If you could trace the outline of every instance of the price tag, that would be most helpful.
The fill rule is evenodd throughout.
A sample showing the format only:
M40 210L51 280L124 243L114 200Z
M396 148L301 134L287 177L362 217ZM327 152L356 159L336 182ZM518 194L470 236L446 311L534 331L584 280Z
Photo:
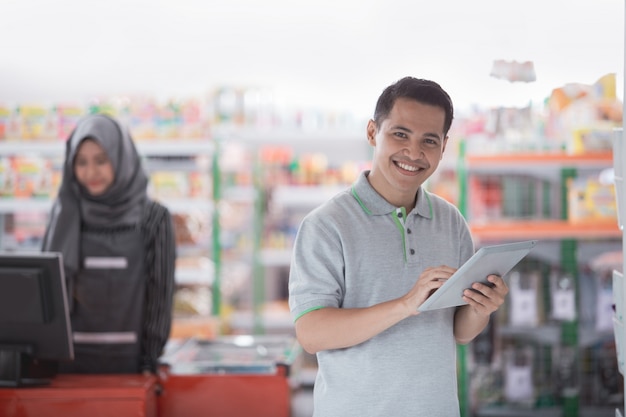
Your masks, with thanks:
M553 305L553 318L558 320L573 321L576 317L576 313L575 292L570 289L557 289L553 291L552 301Z

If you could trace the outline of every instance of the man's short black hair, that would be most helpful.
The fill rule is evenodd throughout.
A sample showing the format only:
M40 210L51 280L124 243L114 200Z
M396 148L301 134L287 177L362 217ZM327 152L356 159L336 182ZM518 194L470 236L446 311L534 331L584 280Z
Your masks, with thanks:
M377 127L387 118L398 98L405 98L414 100L424 104L440 107L445 111L444 134L447 135L452 123L454 115L452 100L446 91L436 82L424 79L420 79L408 76L401 79L386 88L381 94L377 101L373 119Z

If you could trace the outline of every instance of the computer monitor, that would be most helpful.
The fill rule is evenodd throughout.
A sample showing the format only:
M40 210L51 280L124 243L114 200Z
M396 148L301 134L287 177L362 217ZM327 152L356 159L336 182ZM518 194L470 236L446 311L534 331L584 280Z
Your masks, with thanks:
M22 253L0 252L0 387L10 387L48 384L57 372L59 362L72 360L74 355L63 265L61 254L56 252L44 252Z

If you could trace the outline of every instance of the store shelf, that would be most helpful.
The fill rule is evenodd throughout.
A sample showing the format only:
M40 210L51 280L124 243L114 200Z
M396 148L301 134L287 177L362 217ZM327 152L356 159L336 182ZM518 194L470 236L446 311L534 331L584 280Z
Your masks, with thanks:
M338 186L312 186L278 186L273 189L271 200L272 204L283 207L297 207L312 208L325 202L348 187L344 185Z
M252 203L254 202L258 195L257 191L254 187L250 186L229 186L224 188L223 192L222 199L233 202Z
M477 411L475 415L477 417L560 417L564 416L562 407L529 408L489 407ZM580 410L579 417L614 417L615 413L611 408L589 407L585 407Z
M0 198L0 213L4 214L18 212L46 212L51 209L53 201L47 197L41 197L41 199L35 198Z
M137 141L137 148L140 154L146 156L186 156L209 155L215 151L215 146L213 142L205 140L195 140L174 139L167 141Z
M190 213L197 212L210 213L213 209L214 205L210 200L198 199L161 199L160 203L167 207L171 212L176 213Z
M484 241L495 240L514 240L537 239L551 240L570 239L614 239L622 236L616 220L578 223L556 220L494 220L479 224L471 223L470 228L475 239Z
M161 140L147 141L137 141L136 145L140 154L146 156L184 156L204 154L213 154L215 147L213 142L206 140L173 139L166 141ZM65 141L25 141L8 141L0 142L0 155L23 155L34 154L42 156L62 156L65 151Z
M206 269L183 268L177 267L175 273L175 280L178 285L212 285L214 278L214 271Z
M561 342L561 337L562 333L561 324L556 323L532 327L510 326L500 326L498 332L500 337L513 338L518 338L528 341L532 341L541 345L556 345ZM578 346L583 347L590 347L600 340L613 338L612 331L601 331L589 326L580 326L578 329Z
M365 134L361 127L353 129L345 129L333 128L321 129L283 128L278 129L270 127L266 128L248 128L237 126L232 127L220 126L214 129L212 133L214 138L251 144L257 143L264 144L281 143L289 145L294 145L294 143L310 143L311 141L340 142L344 143L358 141L365 141Z
M135 141L139 153L144 159L144 166L149 173L156 171L171 172L177 174L176 179L183 178L190 172L209 175L210 161L207 157L215 155L215 145L212 141L205 139L179 139ZM158 183L152 181L150 195L156 200L167 207L174 217L185 216L196 217L212 215L215 205L208 191L199 188L195 195L188 197L181 186L172 190L158 188ZM0 141L0 155L6 158L29 156L52 160L55 169L59 168L58 160L63 160L66 146L66 141L21 140L23 141ZM0 197L0 222L4 222L7 215L19 213L36 213L38 222L43 222L45 217L39 215L50 213L54 200L54 194L20 198L7 196ZM215 281L215 271L212 265L195 265L186 263L183 267L177 263L175 279L177 286L196 287L212 287ZM5 233L0 240L3 250L40 250L40 238L22 237L18 240L14 233ZM212 249L210 243L203 236L198 239L202 242L192 246L177 247L178 260L198 259L198 257L206 257L208 252ZM43 228L31 231L34 227L28 223L29 233L43 233Z
M265 249L261 251L261 261L262 265L267 267L286 266L290 265L292 253L291 249Z
M61 141L51 141L24 140L20 141L4 141L0 142L0 154L3 155L20 155L18 156L33 154L40 156L62 156L65 151L65 142Z
M476 416L479 417L562 417L562 410L560 407L540 408L542 409L534 408L526 408L528 409L520 408L498 407L489 407L477 411Z
M536 301L536 309L544 314L547 321L540 320L540 325L530 327L505 325L501 321L495 328L495 344L506 345L509 352L521 354L527 349L532 360L541 361L560 351L573 352L579 359L586 355L592 360L599 360L601 342L612 340L611 332L599 330L588 319L591 310L577 310L572 321L558 321L550 319L556 299L552 292L550 270L567 276L576 291L591 291L588 287L581 288L580 268L584 259L597 250L606 250L607 243L620 239L621 231L615 218L579 214L572 202L570 179L592 177L612 167L613 152L588 152L584 154L571 154L563 152L514 152L502 154L462 154L459 163L461 194L460 208L467 217L476 245L524 240L537 239L543 244L527 265L542 276L536 288L519 286L515 288L518 304L527 296ZM598 393L581 392L585 387L577 383L575 395L566 394L541 380L543 371L534 363L528 362L533 374L533 384L547 384L543 389L548 390L557 402L548 407L535 407L536 393L529 396L524 404L507 400L495 403L474 403L474 416L522 417L535 416L601 417L614 415L614 408L605 403ZM574 359L565 358L558 365L573 372L580 372L581 365ZM504 366L500 371L506 372L508 368ZM469 384L481 384L479 380ZM597 295L589 293L587 298ZM522 267L522 275L527 274Z
M483 167L502 168L508 168L512 165L517 165L526 168L532 166L533 168L562 167L605 167L610 166L613 160L612 152L590 152L583 154L570 154L562 152L548 152L542 153L523 152L519 153L499 154L486 154L476 155L468 154L466 157L466 164L471 169Z
M28 211L45 212L50 210L53 203L53 199L43 198L42 199L32 198L34 199L24 198L0 198L0 213L13 213L19 211L24 212ZM199 211L204 212L210 212L213 208L212 202L208 200L194 199L162 199L161 203L167 207L171 212L178 213L186 213Z
M227 319L228 324L235 334L253 334L259 320L265 333L270 334L290 334L294 332L293 318L288 311L264 311L259 315L249 311L234 311Z

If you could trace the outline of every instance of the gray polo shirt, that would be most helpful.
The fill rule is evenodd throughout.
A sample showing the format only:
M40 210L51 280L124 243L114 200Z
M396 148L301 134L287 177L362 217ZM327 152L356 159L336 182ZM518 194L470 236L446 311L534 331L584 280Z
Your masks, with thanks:
M295 320L310 311L326 307L355 308L366 307L403 296L411 289L425 268L442 265L460 267L475 251L466 221L452 204L420 188L415 208L408 214L385 201L369 184L366 171L360 175L354 185L311 212L302 221L295 243L289 283L289 306ZM453 334L454 308L426 312L406 319L369 340L351 348L322 351L317 354L318 372L314 390L314 417L362 417L401 416L450 417L459 416L456 371L456 346Z

